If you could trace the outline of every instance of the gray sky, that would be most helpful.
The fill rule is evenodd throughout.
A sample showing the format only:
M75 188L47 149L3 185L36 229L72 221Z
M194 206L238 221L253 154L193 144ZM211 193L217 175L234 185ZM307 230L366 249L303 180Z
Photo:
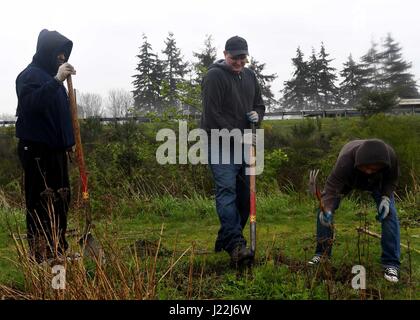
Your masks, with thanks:
M212 34L220 59L226 39L234 35L240 35L248 41L250 54L267 65L267 72L277 73L278 78L272 86L276 94L284 81L290 79L292 71L291 59L296 55L296 49L299 45L307 58L313 46L318 52L322 40L330 57L335 59L332 65L340 70L350 52L356 60L368 51L372 40L379 42L389 32L403 48L404 59L413 63L412 72L420 83L420 48L418 20L420 0L355 0L351 1L331 0L297 0L293 1L245 0L231 1L209 0L135 0L33 1L14 0L3 3L0 19L0 42L2 46L0 53L0 114L14 114L16 106L15 80L17 75L31 60L34 53L39 32L44 28L58 31L74 42L72 54L69 61L77 70L73 85L80 91L100 94L105 98L109 89L121 88L132 91L131 83L137 62L136 56L142 41L142 33L146 34L155 51L161 52L169 30L174 33L178 45L186 59L191 60L193 51L200 51L206 34Z

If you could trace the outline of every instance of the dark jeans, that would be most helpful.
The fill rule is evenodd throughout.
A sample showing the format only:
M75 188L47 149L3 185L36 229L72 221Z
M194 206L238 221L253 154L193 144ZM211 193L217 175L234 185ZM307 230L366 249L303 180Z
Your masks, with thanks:
M223 249L230 253L237 245L246 245L246 241L243 236L242 232L247 222L249 215L250 203L249 177L245 173L246 166L242 156L242 164L235 164L233 156L233 148L230 148L230 163L226 164L221 164L221 154L218 150L213 151L209 147L209 165L212 172L215 184L215 189L216 207L221 226L219 230L215 246L215 251L220 251ZM211 156L212 152L218 152L219 156L220 164L211 164Z
M70 189L68 173L67 155L65 150L53 150L42 144L20 140L18 144L18 155L24 171L24 176L26 211L27 237L31 255L39 262L51 257L58 253L62 253L67 250L68 246L65 236L67 225L67 215L70 198Z
M390 199L390 211L386 219L382 221L382 226L381 245L382 249L381 262L384 267L394 267L399 268L400 264L400 231L399 222L393 194ZM333 232L331 228L323 226L320 222L317 213L317 240L316 255L324 255L331 256ZM381 194L377 191L373 191L372 195L378 208L381 201ZM338 209L340 201L338 200L335 205L333 212Z

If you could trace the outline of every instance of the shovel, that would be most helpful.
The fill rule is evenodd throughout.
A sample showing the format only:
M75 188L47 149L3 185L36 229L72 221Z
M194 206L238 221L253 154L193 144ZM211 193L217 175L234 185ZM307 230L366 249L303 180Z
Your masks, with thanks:
M256 183L255 166L256 148L254 143L254 139L252 139L250 157L251 161L250 168L250 216L249 214L250 220L250 250L253 257L255 257L256 247ZM256 133L256 128L254 123L251 123L252 135L254 136Z
M97 261L102 262L104 258L103 250L98 241L96 241L91 232L92 224L92 219L89 204L88 179L84 158L83 150L81 142L80 129L78 117L76 98L71 75L69 75L67 79L68 92L71 112L74 135L76 146L76 158L79 169L82 188L82 199L85 209L85 226L83 234L79 241L79 244L82 248L84 256L89 257Z

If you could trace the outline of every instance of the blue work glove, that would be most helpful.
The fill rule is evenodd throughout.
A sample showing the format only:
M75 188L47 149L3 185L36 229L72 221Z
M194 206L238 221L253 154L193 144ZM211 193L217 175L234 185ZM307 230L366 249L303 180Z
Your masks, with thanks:
M322 210L319 210L319 220L321 224L322 225L326 227L331 227L332 223L332 218L333 216L331 211L327 211L323 212Z
M390 207L390 198L387 196L382 196L381 201L378 207L378 211L377 220L381 222L388 216Z
M259 119L259 116L257 112L255 111L251 111L246 114L247 116L248 121L254 123L258 123Z

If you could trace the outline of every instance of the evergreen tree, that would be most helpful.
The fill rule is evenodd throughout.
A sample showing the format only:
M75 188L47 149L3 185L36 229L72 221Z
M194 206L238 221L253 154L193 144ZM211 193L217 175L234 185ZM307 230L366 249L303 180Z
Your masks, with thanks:
M363 77L366 84L369 89L379 90L384 88L383 84L382 77L381 65L380 56L377 49L377 45L375 42L371 42L371 47L365 55L361 57L361 66L363 70Z
M264 63L259 63L255 58L251 57L249 68L254 71L256 77L261 89L261 93L268 111L273 111L277 103L277 102L271 89L271 83L277 78L277 74L263 74L264 69L266 64Z
M134 90L132 91L136 110L143 111L155 111L159 108L161 77L160 63L156 54L152 50L151 44L147 41L147 36L143 33L143 43L140 48L140 52L137 56L139 62L136 69L138 73L133 76L134 80L133 82Z
M308 78L307 99L310 109L321 110L323 102L321 97L319 93L320 93L321 84L320 81L321 64L316 55L314 49L312 49L312 54L308 63Z
M180 99L184 105L186 105L189 113L194 113L197 111L201 111L202 107L201 90L201 81L204 76L207 72L210 66L217 58L216 49L213 45L212 35L206 35L204 43L204 48L199 52L193 52L193 56L198 60L192 63L193 68L189 73L189 80L178 84L178 88L180 91Z
M309 70L308 63L304 61L303 56L304 56L300 48L298 46L296 57L292 59L292 63L295 69L293 73L292 79L284 82L284 87L281 92L283 95L281 100L284 107L296 110L305 110L307 107L308 86L309 76Z
M208 69L213 62L217 59L217 53L216 49L213 45L213 40L211 35L206 35L206 38L204 42L204 47L201 52L193 52L193 56L199 60L193 64L195 70L194 70L197 75L197 82L200 83L203 76L207 73Z
M408 72L412 65L404 60L402 58L401 48L398 43L397 44L389 33L383 43L383 51L378 54L378 56L382 64L383 76L383 85L388 90L394 91L402 98L413 98L418 97L417 85L413 75Z
M329 109L338 103L338 90L334 83L337 79L335 72L336 69L330 66L330 64L333 59L328 59L329 54L326 53L325 48L323 43L321 43L321 48L318 57L317 64L318 76L319 82L318 93L322 102L322 109Z
M161 52L165 55L165 59L163 60L163 64L164 72L163 70L164 79L162 95L166 103L171 107L177 106L178 102L178 86L184 81L184 77L187 72L188 63L183 62L183 59L179 48L177 48L175 39L173 33L169 32L169 36L167 38L165 42L166 48Z
M344 79L340 84L340 97L345 106L352 108L357 104L363 93L365 89L366 84L366 80L364 77L364 72L361 66L354 61L351 54L348 56L348 61L343 64L343 68L339 75Z

